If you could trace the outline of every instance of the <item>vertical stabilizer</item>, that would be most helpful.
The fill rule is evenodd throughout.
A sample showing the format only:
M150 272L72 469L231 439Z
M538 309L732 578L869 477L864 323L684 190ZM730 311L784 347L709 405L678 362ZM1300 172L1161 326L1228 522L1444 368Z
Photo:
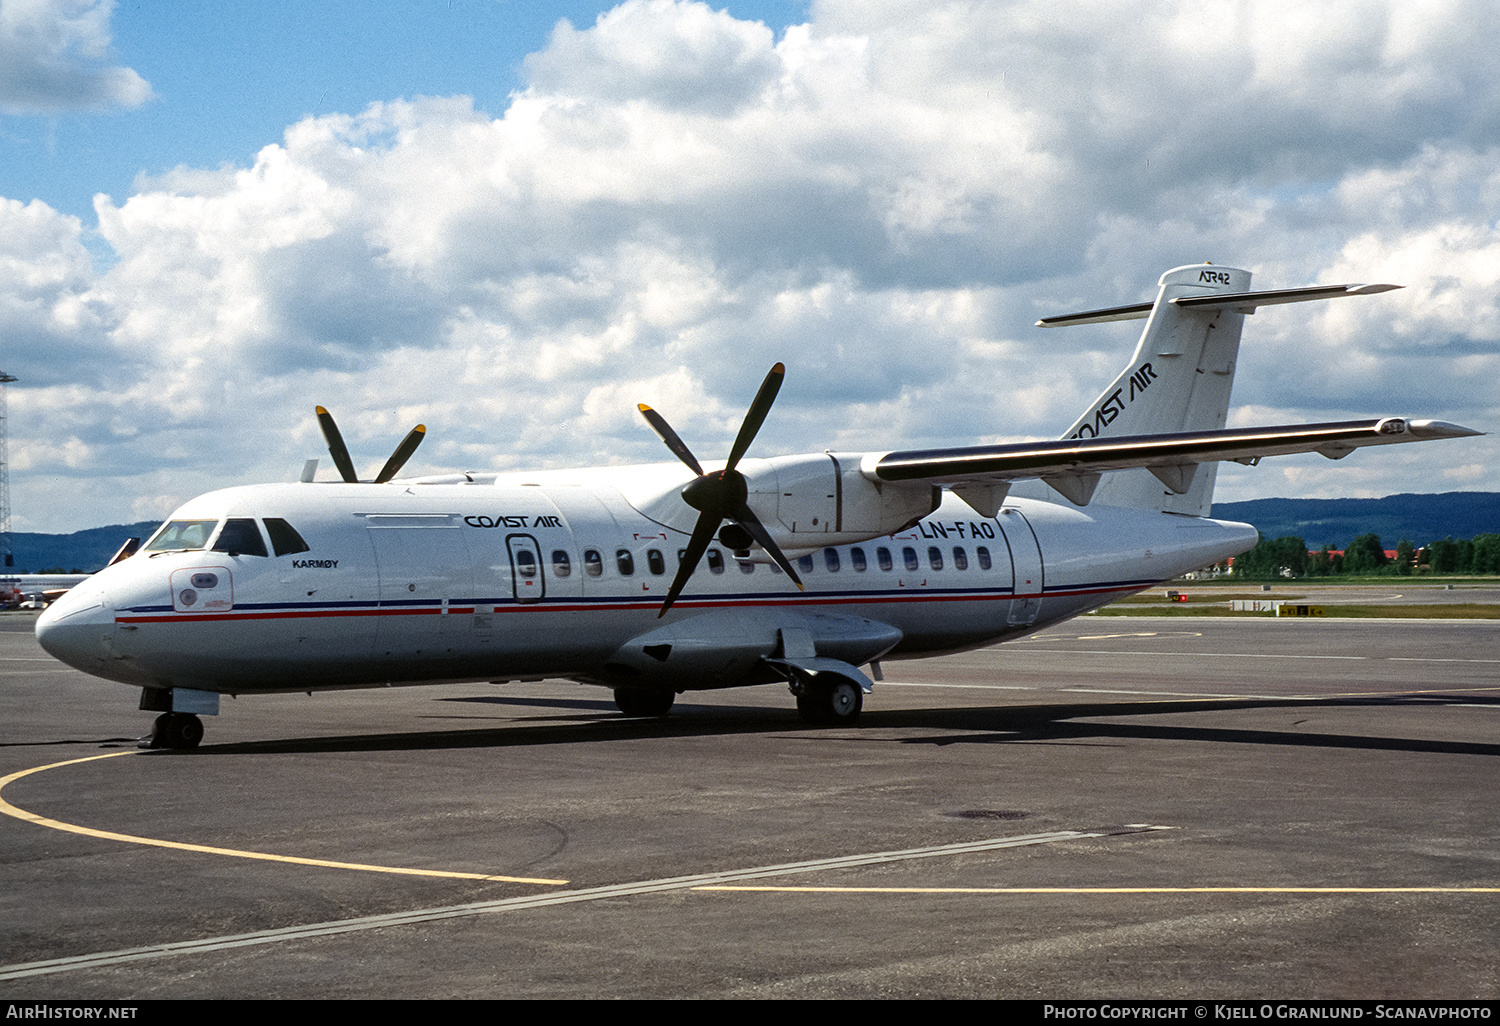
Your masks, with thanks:
M1159 292L1130 363L1062 437L1066 438L1115 437L1224 428L1245 313L1233 307L1200 306L1184 307L1173 304L1173 299L1247 293L1252 275L1246 270L1201 264L1175 268L1161 276ZM1078 477L1046 479L1055 491L1077 504L1080 498L1092 503L1202 515L1209 513L1218 464L1208 463L1110 472L1092 480Z

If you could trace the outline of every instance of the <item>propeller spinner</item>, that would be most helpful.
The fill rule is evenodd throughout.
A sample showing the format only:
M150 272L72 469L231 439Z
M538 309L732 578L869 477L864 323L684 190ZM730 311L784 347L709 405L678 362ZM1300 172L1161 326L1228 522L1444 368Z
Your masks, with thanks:
M744 476L735 469L763 423L778 392L785 374L784 364L777 363L767 375L749 408L722 470L706 473L686 445L661 415L645 404L637 405L643 416L667 446L697 477L682 490L683 500L701 512L659 615L664 616L678 597L722 523L729 519L741 533L735 535L733 542L746 541L747 537L759 543L800 589L804 586L789 561L748 505L748 489ZM735 549L749 546L734 544L721 536L721 540Z
M355 471L346 446L331 414L323 406L316 406L316 413L319 424L333 460L343 480L348 483L360 483ZM383 484L392 479L414 452L425 436L425 426L418 424L401 442L374 479L374 483Z

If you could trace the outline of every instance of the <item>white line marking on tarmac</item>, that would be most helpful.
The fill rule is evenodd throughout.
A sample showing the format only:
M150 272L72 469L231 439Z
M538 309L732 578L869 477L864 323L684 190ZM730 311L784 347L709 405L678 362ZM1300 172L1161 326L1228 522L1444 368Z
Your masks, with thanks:
M1212 699L1279 700L1303 699L1312 700L1322 696L1266 695L1246 693L1229 693L1157 691L1072 687L1058 688L1050 687L904 682L886 680L879 685L883 688L897 687L970 689L991 690L1066 692L1071 693L1127 694L1131 695L1180 697L1205 700Z
M1433 657L1386 657L1391 661L1432 662L1457 663L1478 663L1487 664L1500 663L1500 659L1476 659Z
M909 682L886 680L878 683L881 688L896 687L941 688L991 690L1024 691L1049 690L1053 689L1029 686L978 684L956 684L929 682Z
M1154 697L1162 696L1209 700L1223 699L1261 701L1316 700L1317 696L1281 695L1257 695L1241 693L1232 694L1197 692L1199 693L1120 689L1069 687L1058 690L1073 693L1115 694Z
M343 934L499 912L641 894L702 888L745 880L1016 847L1103 836L1100 832L1057 831L919 848L845 856L776 865L525 896L262 931L147 946L0 967L0 981L99 967L170 956L194 954L316 937Z
M1152 894L1500 894L1500 887L1384 886L1336 886L1320 887L1298 886L1267 886L1083 887L828 887L759 885L753 886L718 885L695 888L702 891L733 892L759 892L881 894L985 894L1008 895L1053 894L1085 895Z
M1027 653L1039 652L1049 654L1074 655L1084 654L1101 655L1113 657L1124 656L1142 656L1160 659L1164 656L1191 656L1198 658L1206 656L1214 658L1248 658L1290 660L1315 659L1336 660L1368 660L1381 658L1368 656L1284 654L1280 653L1182 652L1119 650L1049 649L1026 648Z
M1090 654L1112 656L1143 656L1157 658L1173 655L1191 655L1195 657L1269 659L1294 661L1301 660L1390 661L1490 664L1500 663L1500 659L1479 659L1440 657L1414 657L1272 653L1246 653L1224 652L1201 653L1125 650L1041 649L1027 646L1026 652L1068 655Z

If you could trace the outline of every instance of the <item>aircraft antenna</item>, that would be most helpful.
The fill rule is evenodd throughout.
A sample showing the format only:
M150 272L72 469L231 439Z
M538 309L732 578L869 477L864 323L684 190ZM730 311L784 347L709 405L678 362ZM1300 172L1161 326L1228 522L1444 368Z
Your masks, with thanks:
M11 514L7 448L8 431L7 384L19 380L14 376L0 370L0 566L6 569L13 567L14 561L11 533Z

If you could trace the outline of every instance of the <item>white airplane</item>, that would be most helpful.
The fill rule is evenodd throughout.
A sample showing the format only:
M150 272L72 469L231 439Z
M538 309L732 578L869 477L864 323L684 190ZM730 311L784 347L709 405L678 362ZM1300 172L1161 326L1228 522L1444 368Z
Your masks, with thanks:
M424 431L416 428L372 483L359 482L331 416L318 412L343 483L313 483L314 460L297 483L228 488L183 504L141 549L74 588L38 618L36 634L45 650L79 670L142 688L140 709L158 712L152 745L192 748L204 733L198 714L217 714L219 696L442 682L568 679L610 687L625 715L665 716L678 692L778 682L789 684L803 718L822 725L854 722L883 660L948 652L1017 638L1252 547L1255 528L1208 517L1218 462L1313 451L1338 460L1357 447L1480 434L1450 423L1398 418L1225 430L1242 320L1257 307L1387 291L1392 285L1346 285L1252 292L1248 271L1194 264L1165 273L1155 302L1044 319L1047 326L1145 318L1147 323L1130 363L1058 441L922 451L817 453L752 460L745 455L783 379L780 363L766 376L725 462L702 465L662 417L644 405L639 409L680 463L565 471L484 473L393 480Z
M82 581L88 579L88 574L8 574L0 577L0 606L7 606L29 601L34 602L51 601Z

